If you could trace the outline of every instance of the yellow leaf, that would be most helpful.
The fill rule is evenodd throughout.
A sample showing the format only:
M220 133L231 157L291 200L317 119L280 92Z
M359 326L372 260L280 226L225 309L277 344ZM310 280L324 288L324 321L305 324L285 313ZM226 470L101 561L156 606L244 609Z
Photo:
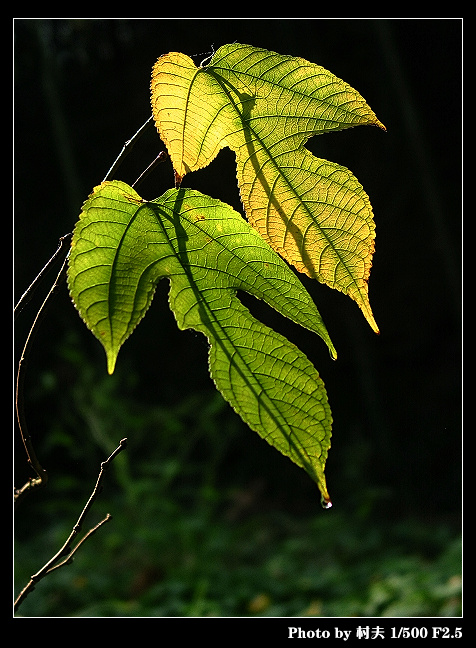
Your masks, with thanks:
M197 68L189 57L176 53L162 56L154 66L151 85L153 115L160 135L169 150L178 184L185 174L210 164L222 147L228 146L236 153L237 177L245 212L251 224L271 246L300 271L347 295L356 301L373 330L379 332L368 300L368 283L374 250L375 229L370 201L362 186L348 169L314 156L304 146L309 137L325 132L366 124L385 128L358 92L324 68L302 59L236 43L219 48L207 67Z
M180 179L190 172L201 168L209 164L223 146L223 139L229 130L230 116L227 106L222 106L222 90L219 83L202 68L197 68L192 60L184 54L172 52L159 58L153 69L151 85L153 117L161 138L166 145L176 173Z

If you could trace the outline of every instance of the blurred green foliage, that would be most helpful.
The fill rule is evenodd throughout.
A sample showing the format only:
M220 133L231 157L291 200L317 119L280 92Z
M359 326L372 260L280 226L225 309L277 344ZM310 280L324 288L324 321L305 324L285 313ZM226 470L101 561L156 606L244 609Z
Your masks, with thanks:
M461 614L461 541L450 523L399 516L394 520L376 514L371 501L353 510L321 510L316 488L315 506L296 506L300 485L287 503L279 493L279 500L273 499L273 469L263 464L259 474L232 462L237 447L253 437L213 389L183 395L168 407L142 405L138 399L125 397L125 391L135 388L132 371L127 385L120 385L121 372L111 378L83 361L73 334L60 346L63 362L76 370L66 417L62 404L57 428L54 424L42 451L52 462L57 453L68 456L59 469L52 471L47 489L30 497L17 513L16 586L18 592L36 570L63 544L95 483L99 465L124 435L129 438L129 447L115 459L105 478L104 490L87 517L85 531L110 512L114 519L83 545L73 563L46 577L20 606L19 615L40 617L265 616L457 616ZM59 389L55 376L45 373L40 381L45 391ZM274 453L264 442L260 460Z
M152 525L135 525L133 530L125 517L116 517L113 532L110 525L83 547L72 565L45 579L26 600L20 610L23 616L113 616L330 616L451 617L461 615L460 542L450 539L442 529L424 529L425 543L408 555L400 548L421 532L417 523L408 522L375 532L340 514L321 515L308 520L296 520L289 516L253 516L234 524L212 514L206 503L194 510L172 506L164 514L164 506L145 504L156 517ZM31 556L19 550L22 575L37 566ZM48 539L59 544L67 531L64 524L49 532ZM434 546L435 555L429 555L427 541ZM436 532L439 542L430 539Z

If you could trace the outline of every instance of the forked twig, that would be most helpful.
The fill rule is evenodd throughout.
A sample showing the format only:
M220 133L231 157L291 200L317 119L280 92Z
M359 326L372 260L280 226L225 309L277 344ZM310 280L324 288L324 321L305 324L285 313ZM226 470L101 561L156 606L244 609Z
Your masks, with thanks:
M81 530L85 517L102 489L101 485L105 472L114 458L127 447L127 440L125 437L107 460L101 463L101 467L97 481L93 491L88 501L84 507L78 519L66 541L60 549L38 572L30 577L30 581L21 592L17 598L14 605L14 609L16 612L21 604L28 595L42 579L53 571L63 566L71 563L76 552L84 542L104 524L113 518L109 514L94 527L88 531L82 539L72 548L72 543Z

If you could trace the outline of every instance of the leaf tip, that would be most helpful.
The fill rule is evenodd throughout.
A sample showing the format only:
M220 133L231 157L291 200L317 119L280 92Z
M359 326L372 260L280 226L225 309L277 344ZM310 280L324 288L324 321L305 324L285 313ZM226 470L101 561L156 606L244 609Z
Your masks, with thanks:
M371 327L375 334L380 335L380 331L378 326L373 318L372 318L371 322L369 319L369 323Z
M371 316L366 318L371 327L375 334L376 333L378 336L380 333L380 331L375 319L371 313Z
M333 505L327 489L324 476L319 480L318 486L321 494L320 500L322 508L327 509L331 508Z
M117 354L112 352L106 352L107 356L107 370L109 375L112 375L114 372L117 358Z
M328 509L332 507L332 502L327 489L326 478L324 473L324 469L325 461L322 465L318 463L314 467L314 471L313 477L319 489L321 496L320 501L321 505L324 509Z
M380 334L379 328L373 314L367 295L365 295L362 301L358 302L366 320L374 332L378 335Z

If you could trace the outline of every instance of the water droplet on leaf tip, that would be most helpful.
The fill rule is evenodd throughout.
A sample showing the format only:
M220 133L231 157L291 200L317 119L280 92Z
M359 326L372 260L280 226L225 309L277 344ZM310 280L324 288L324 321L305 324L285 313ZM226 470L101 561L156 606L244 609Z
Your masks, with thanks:
M322 495L321 497L321 504L322 508L327 509L329 509L333 507L332 503L330 499L325 499Z

